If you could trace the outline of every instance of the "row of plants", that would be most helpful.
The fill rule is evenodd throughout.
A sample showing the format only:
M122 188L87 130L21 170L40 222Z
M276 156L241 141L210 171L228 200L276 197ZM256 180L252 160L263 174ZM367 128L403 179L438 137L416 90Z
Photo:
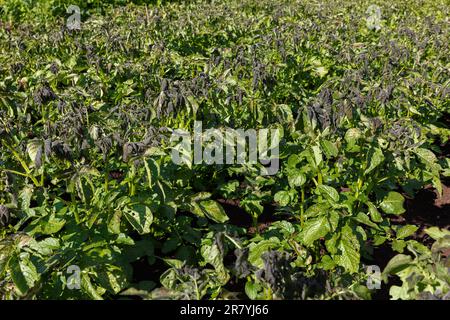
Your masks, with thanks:
M36 7L26 0L1 1L0 60L0 295L5 299L114 299L130 297L149 299L370 299L377 291L366 284L373 280L366 267L381 264L374 259L374 251L385 245L397 253L382 270L379 279L389 286L392 299L448 299L450 286L449 262L450 230L431 226L424 230L432 241L421 243L415 237L421 225L396 223L392 218L405 214L405 198L413 198L419 190L429 185L441 193L450 174L450 157L441 146L448 142L449 86L449 5L444 1L376 1L382 13L379 30L367 27L369 1L200 1L121 4L103 1L102 7L81 5L81 30L68 29L65 2L41 1ZM272 176L261 175L261 165L177 165L172 161L170 135L176 128L192 132L195 120L207 128L280 129L280 170ZM67 270L75 265L80 269L80 289L70 289L74 276ZM42 11L40 6L64 9Z

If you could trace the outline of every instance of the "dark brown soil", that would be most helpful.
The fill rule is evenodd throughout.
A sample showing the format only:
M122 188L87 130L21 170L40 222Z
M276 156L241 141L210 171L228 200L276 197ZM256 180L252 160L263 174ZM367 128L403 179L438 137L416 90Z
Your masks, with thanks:
M283 220L290 218L282 215L276 212L276 204L263 204L263 213L258 217L257 226L253 225L252 216L242 208L238 199L216 199L222 206L230 219L229 223L237 226L247 228L248 235L253 235L259 233L261 233L269 227L273 222Z
M228 217L230 218L229 223L239 227L247 227L252 225L252 219L250 215L244 209L240 207L240 201L232 199L216 199L221 204L225 211Z
M443 192L441 197L433 187L429 186L419 191L413 199L407 199L405 204L406 208L405 214L398 216L394 216L390 219L392 223L401 225L408 224L413 224L419 226L419 229L413 237L416 240L426 245L430 245L433 240L423 231L427 228L434 226L445 229L450 229L450 187L444 184L442 184Z
M372 263L377 265L380 267L380 271L384 269L391 258L395 256L398 253L393 251L389 243L384 243L384 244L374 249L373 255L373 259ZM400 279L396 277L390 277L388 284L382 281L381 288L375 291L372 296L372 299L377 300L390 300L389 290L392 285L401 285Z
M143 257L131 263L133 269L132 282L137 283L141 281L153 281L159 284L160 276L168 267L162 260L156 258L155 264L149 265L147 257Z

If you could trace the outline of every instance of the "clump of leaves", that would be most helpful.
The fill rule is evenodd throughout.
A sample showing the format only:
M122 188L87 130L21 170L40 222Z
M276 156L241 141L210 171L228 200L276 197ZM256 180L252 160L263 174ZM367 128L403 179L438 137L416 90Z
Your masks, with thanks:
M425 230L428 235L435 240L435 241L430 249L413 240L409 241L406 247L413 256L404 254L399 254L392 258L384 269L383 274L384 279L387 283L389 276L398 276L403 284L400 286L393 285L390 289L390 294L393 299L397 299L408 300L412 299L425 300L450 300L450 275L449 271L450 265L450 258L449 254L450 242L450 231L432 227Z

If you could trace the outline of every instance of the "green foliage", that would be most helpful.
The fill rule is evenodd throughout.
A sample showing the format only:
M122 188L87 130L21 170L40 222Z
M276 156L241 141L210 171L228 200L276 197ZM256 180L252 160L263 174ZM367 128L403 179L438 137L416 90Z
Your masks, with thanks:
M450 265L450 261L448 255L448 249L450 246L450 232L447 230L440 230L436 227L425 230L435 241L430 249L412 240L408 241L407 245L408 251L412 253L414 257L408 255L402 254L397 255L391 259L386 267L383 271L384 280L387 281L388 277L393 275L399 277L402 283L401 287L393 285L390 289L390 294L393 299L412 300L410 299L433 300L450 300L450 276L448 269Z
M369 1L287 1L283 0L239 1L80 1L81 30L71 30L66 27L68 1L50 0L42 1L0 0L0 298L5 299L113 299L123 295L152 299L370 299L374 291L367 288L365 266L378 246L385 245L398 252L382 273L385 281L396 274L403 285L390 287L394 299L444 298L448 296L448 264L443 257L449 246L447 230L430 228L425 232L437 242L430 248L415 240L421 226L397 223L407 208L405 201L429 184L442 194L441 176L450 177L450 160L441 147L450 136L445 120L450 111L448 95L448 7L443 0L380 2L382 14L381 29L372 31L365 23ZM262 165L196 164L187 154L181 166L172 162L170 136L175 129L194 131L194 121L202 121L203 128L281 129L280 169L274 176L261 175ZM74 274L67 272L72 265L80 268L80 289L69 289ZM153 278L139 279L141 267ZM232 292L235 283L242 285L243 292Z

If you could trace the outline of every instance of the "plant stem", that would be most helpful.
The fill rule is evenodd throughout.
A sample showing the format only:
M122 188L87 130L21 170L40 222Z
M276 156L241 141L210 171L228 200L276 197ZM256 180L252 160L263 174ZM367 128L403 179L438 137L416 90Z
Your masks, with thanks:
M26 163L14 149L10 146L2 139L2 143L10 150L13 155L19 162L23 168L25 170L26 174L21 174L31 179L35 185L36 187L40 187L40 184L35 177L31 174L32 170L31 171Z
M303 186L301 189L301 201L300 214L300 218L301 226L303 229L304 221L304 208L305 194Z

